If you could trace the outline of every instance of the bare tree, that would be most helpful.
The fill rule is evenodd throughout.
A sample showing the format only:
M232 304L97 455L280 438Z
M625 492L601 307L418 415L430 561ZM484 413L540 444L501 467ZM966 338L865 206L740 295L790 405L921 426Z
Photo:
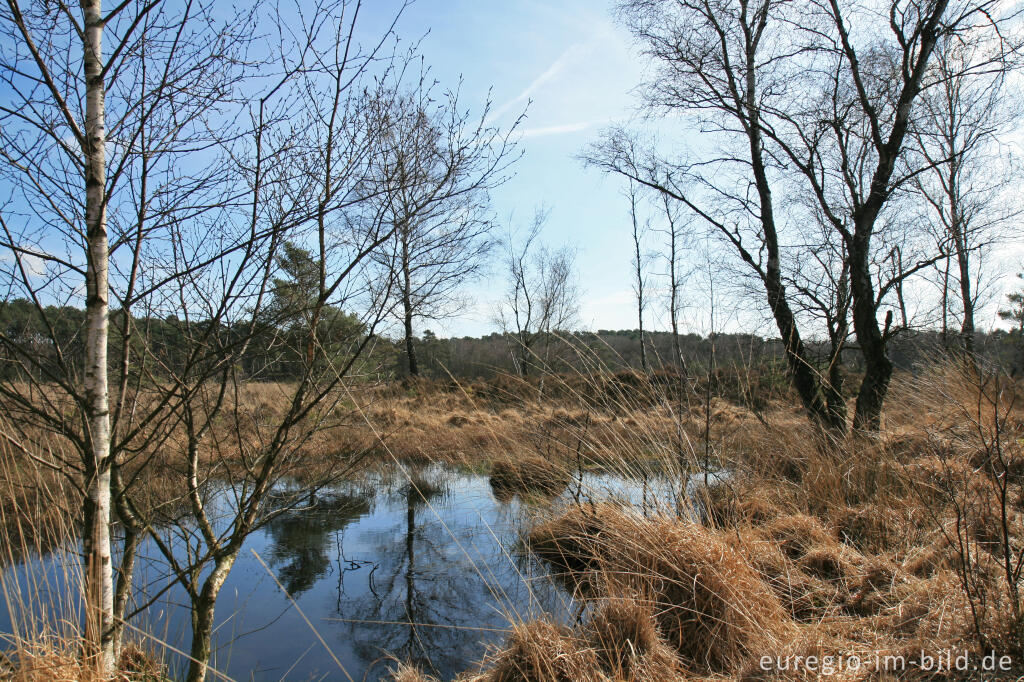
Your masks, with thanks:
M377 169L390 149L391 120L382 115L390 93L383 85L394 62L382 48L391 34L390 28L379 42L363 49L355 40L359 3L339 2L297 8L298 20L286 29L280 16L282 72L250 106L252 125L232 149L233 168L248 189L237 227L248 236L244 253L218 262L216 271L176 280L170 294L181 301L181 309L195 312L189 326L197 331L186 347L208 354L215 371L173 373L165 383L167 393L186 396L178 410L185 440L177 470L185 482L188 515L166 527L128 501L132 514L150 533L175 577L192 601L192 638L187 679L194 682L207 678L217 598L246 540L256 530L307 496L282 493L279 482L301 470L307 486L316 489L350 470L358 461L359 452L333 458L313 470L304 449L337 425L332 418L344 396L343 383L367 352L388 312L395 280L374 266L375 258L396 233L372 188ZM282 384L277 401L284 406L282 414L254 421L245 396L250 379L239 367L253 344L281 348L288 360L289 383ZM175 271L190 271L187 261L174 263Z
M511 234L506 244L507 251L505 260L508 289L498 314L499 321L506 334L511 334L515 342L512 352L514 364L521 375L527 376L532 368L544 368L548 362L553 332L564 330L576 319L578 308L573 251L565 247L553 250L539 243L540 234L547 217L547 211L538 210L530 229L519 245L515 244Z
M682 253L685 245L689 220L683 216L667 193L659 193L662 208L667 224L665 231L668 239L668 250L666 256L668 267L669 303L668 308L672 340L673 354L679 367L684 374L688 374L687 364L681 350L679 330L679 316L682 309L682 290L687 274L685 270Z
M798 177L815 198L828 226L843 238L848 260L853 326L866 370L857 396L854 428L878 429L893 367L886 348L891 335L892 310L887 310L884 324L878 319L887 294L896 294L903 325L907 323L903 284L912 276L925 271L944 256L933 252L913 257L898 243L878 244L903 221L892 212L892 202L924 168L907 149L910 131L919 117L921 94L936 84L932 74L936 47L942 38L966 37L974 41L980 33L996 41L995 53L971 66L964 75L971 78L1000 55L1005 46L998 38L1000 17L994 2L951 2L943 0L922 6L897 0L881 4L882 15L872 9L832 1L812 4L812 13L824 23L801 30L793 43L800 57L793 61L787 77L811 94L812 105L799 110L781 101L773 107L767 125L762 126L781 157L798 172ZM882 260L890 260L892 275L880 284L872 268Z
M822 384L822 391L830 418L837 423L847 419L847 403L844 391L845 379L844 354L852 332L850 322L851 297L849 286L849 264L843 244L823 221L820 212L816 210L812 202L805 202L809 204L805 209L808 223L803 230L803 244L792 251L784 280L788 289L795 292L794 301L798 316L807 321L812 328L824 332L828 345L815 361L825 378Z
M642 244L647 226L641 226L638 216L638 189L635 182L630 181L627 193L630 204L633 250L633 258L632 262L634 278L633 286L637 304L638 325L641 356L641 367L645 373L648 369L648 364L644 331L644 314L647 303L645 296L646 292L645 255L642 249Z
M1005 88L1007 65L996 62L977 74L970 73L975 59L988 60L982 47L958 38L947 38L938 45L934 67L937 84L922 96L922 119L914 131L917 148L932 170L915 177L914 185L924 198L936 225L940 248L948 253L941 281L942 329L945 341L951 313L957 312L950 294L951 285L955 287L960 319L957 345L970 356L974 354L975 313L983 283L981 262L1008 222L1020 214L1019 203L1009 196L1006 175L1011 163L999 150L997 134L1010 128L1019 114L1018 107ZM950 270L950 259L955 259L955 270Z
M122 625L148 604L130 606L133 559L141 536L151 536L194 605L190 680L206 677L215 601L246 537L269 518L268 495L331 413L341 383L371 345L391 294L391 280L378 278L370 259L394 234L365 188L388 126L380 117L383 88L365 78L371 67L385 76L391 62L383 49L392 31L364 48L354 39L359 0L225 12L213 3L122 3L103 15L98 2L84 3L81 19L61 3L23 9L13 0L0 9L0 76L13 93L0 108L0 173L13 189L0 214L3 284L30 309L33 333L0 337L4 355L17 363L0 380L6 424L3 436L30 461L66 474L82 495L88 654L104 677L114 669ZM296 373L282 397L284 414L252 431L245 399L247 349L265 340L269 349L289 347ZM310 291L298 304L273 307L285 244L297 244L311 254ZM181 498L153 504L134 484L156 466L181 479ZM115 512L125 531L116 586L110 541L111 515ZM171 508L185 508L176 542L161 522ZM227 479L232 494L211 506L211 480ZM254 50L255 26L263 19L277 37Z
M773 197L772 157L767 150L762 121L765 91L786 90L786 82L775 73L777 61L769 58L779 36L778 21L782 3L766 0L756 3L705 3L698 0L674 2L635 0L619 5L625 22L642 43L644 52L660 70L647 86L643 97L652 112L684 111L698 120L703 133L717 135L718 146L708 159L698 158L681 162L661 157L622 128L610 130L604 142L591 152L589 162L609 171L619 173L653 189L684 206L719 235L742 260L763 289L769 309L783 339L790 378L813 422L840 431L846 424L831 419L823 395L821 378L806 347L782 277L782 245Z
M0 343L18 365L0 384L10 431L3 436L34 463L65 473L82 495L87 654L103 676L111 673L118 653L120 622L138 535L128 530L115 589L110 530L112 507L120 502L112 491L122 467L139 465L167 433L167 403L139 400L142 371L132 372L132 314L167 278L146 266L166 259L167 228L185 215L200 223L233 201L222 167L208 163L177 165L185 154L215 156L216 136L210 132L219 106L231 104L239 76L256 63L244 57L252 30L250 12L214 14L211 4L121 3L104 12L98 0L82 2L80 15L62 3L24 6L11 0L0 9L0 77L9 93L0 107L0 173L12 192L0 215L0 247L6 254L1 274L9 295L27 300L47 352L34 354L24 338L4 336ZM110 344L111 301L119 305L118 345ZM80 323L76 306L85 306ZM107 381L117 379L113 395Z
M708 3L695 1L632 0L621 5L627 22L661 70L645 93L652 110L684 111L704 131L720 135L719 148L679 163L640 150L625 131L614 131L590 159L608 170L623 173L680 201L720 234L763 285L769 306L783 340L793 383L812 419L835 430L846 426L823 396L828 379L808 354L781 270L786 244L779 238L786 221L773 200L773 190L805 191L814 198L827 226L842 238L849 269L852 321L865 367L853 423L856 428L877 429L892 370L886 347L899 325L891 326L893 309L885 310L886 297L897 296L902 323L907 323L904 283L928 270L944 254L912 252L899 239L909 236L891 202L923 168L906 149L921 92L935 84L930 75L936 43L943 36L985 33L997 43L995 59L1005 47L990 29L1000 22L992 2L935 2L923 6L898 0L867 8L832 0L803 5L773 0Z
M512 164L518 159L511 136L519 121L506 131L486 124L490 103L486 103L478 119L473 119L460 107L458 90L448 90L438 99L422 73L414 90L402 95L400 82L385 106L390 129L377 165L381 178L369 184L394 228L393 250L378 258L391 270L397 282L398 309L403 326L408 372L414 376L420 374L415 348L414 319L434 319L452 308L465 284L481 273L493 244L490 235L493 223L489 211L489 191L503 183Z

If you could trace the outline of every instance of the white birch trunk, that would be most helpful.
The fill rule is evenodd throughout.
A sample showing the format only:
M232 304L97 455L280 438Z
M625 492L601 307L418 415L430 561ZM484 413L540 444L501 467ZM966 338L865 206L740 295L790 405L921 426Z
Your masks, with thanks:
M211 573L205 582L198 598L193 604L192 617L192 639L189 670L185 678L186 682L205 682L210 667L209 662L212 652L212 636L214 625L216 601L237 557L237 550L218 559Z
M84 23L83 61L86 86L85 165L87 259L84 387L86 398L89 452L87 507L84 543L85 555L86 635L101 675L109 676L114 670L113 613L113 583L110 534L111 504L109 398L107 368L108 324L108 245L106 220L105 97L102 44L103 26L100 0L80 0Z

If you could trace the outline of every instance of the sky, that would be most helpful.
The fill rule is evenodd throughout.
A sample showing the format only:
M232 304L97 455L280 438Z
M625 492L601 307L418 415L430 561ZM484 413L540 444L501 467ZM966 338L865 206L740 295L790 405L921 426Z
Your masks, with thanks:
M644 78L644 64L628 31L615 20L612 1L602 0L416 0L404 11L396 31L406 45L420 39L419 50L442 88L461 83L461 102L479 111L490 96L492 103L491 123L507 129L526 110L520 129L522 157L511 180L491 193L499 236L528 227L538 206L550 211L542 237L551 248L567 245L575 250L581 297L579 329L631 329L637 326L633 287L631 226L624 180L585 166L579 158L607 126L636 121L638 100L633 92ZM505 286L497 258L490 275L468 287L472 302L454 318L420 323L441 336L481 335L498 330L494 312ZM714 295L721 298L715 329L736 329L768 335L775 333L763 309L719 290ZM985 328L998 323L994 314L1005 293L1020 282L1012 275L1024 260L1024 239L1019 238L999 250L997 266L1008 274L995 282L990 303L978 323ZM361 27L367 37L377 37L390 23L401 0L369 0ZM706 334L711 324L707 291L694 295L698 303L683 311L683 330ZM646 328L667 329L666 302L655 284L654 300L645 320ZM663 260L651 259L652 283L665 269ZM705 242L704 248L716 251L716 245Z
M636 328L629 251L632 247L628 207L621 180L584 167L577 156L598 139L601 128L633 117L636 101L630 92L642 79L642 64L635 54L630 34L614 21L611 4L598 0L578 0L497 2L476 0L416 0L403 14L396 32L407 42L423 36L419 49L442 86L455 85L462 78L462 101L479 111L490 92L493 124L507 128L526 110L520 145L523 156L514 168L515 176L491 194L500 236L529 226L538 206L551 211L541 237L551 248L567 245L576 250L581 296L580 327L586 329ZM479 335L496 330L492 312L504 284L496 263L492 275L470 287L474 304L456 319L428 322L424 324L440 335ZM377 0L367 3L374 15L363 28L371 31L389 17L396 4Z
M415 44L441 90L459 87L459 102L477 116L491 101L489 123L507 130L526 112L517 132L522 155L508 181L491 192L496 238L527 229L537 209L544 208L548 217L541 239L552 248L567 246L575 251L580 300L577 330L630 329L637 327L633 282L631 219L624 180L585 166L580 157L613 124L642 125L663 136L686 135L678 118L655 124L639 121L636 89L645 78L644 63L628 31L615 18L612 0L415 0L407 5L396 26L400 54ZM690 303L682 318L683 331L707 334L711 329L775 335L762 297L736 296L716 281L714 291L718 320L711 321L709 266L689 283ZM429 329L442 336L477 336L499 330L495 311L506 287L498 252L487 275L466 287L470 300L454 317L419 322L417 334ZM979 327L989 328L1005 291L1020 284L1011 274L1024 267L1024 232L996 252L996 268L1008 274L992 288L991 304L979 318ZM405 0L363 0L356 38L365 45L376 45ZM667 329L663 257L648 257L650 305L644 322L647 329ZM696 263L722 262L723 245L705 241L696 248L710 250L712 257L690 254ZM1015 132L1009 141L1024 153L1024 132ZM707 143L708 137L688 141Z

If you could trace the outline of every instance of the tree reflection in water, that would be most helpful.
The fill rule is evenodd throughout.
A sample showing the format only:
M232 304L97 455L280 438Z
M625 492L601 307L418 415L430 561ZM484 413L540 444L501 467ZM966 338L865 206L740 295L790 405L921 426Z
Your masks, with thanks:
M640 507L647 492L656 508L673 509L677 487L668 479L648 481L581 472L570 490L555 500L523 494L500 495L485 476L434 465L413 472L400 465L398 475L368 472L358 480L310 492L294 484L283 485L270 497L264 524L250 538L222 593L216 622L224 672L236 680L341 679L339 664L357 680L381 680L387 671L387 655L415 663L439 677L448 679L479 661L487 644L501 644L509 624L542 615L570 623L581 605L551 580L550 570L521 549L521 535L537 515L549 516L552 505L587 503L589 498L633 500ZM168 644L179 647L189 633L189 610L173 607L188 595L173 591L144 614L165 633ZM147 544L140 553L139 601L153 597L141 592L142 586L166 584L167 564L150 558L157 551ZM210 508L237 491L226 486L210 491ZM56 556L37 560L45 570L62 576ZM294 602L285 597L265 574L266 565ZM276 516L275 510L286 509L301 496L301 506ZM183 539L174 548L188 559ZM0 613L0 629L10 629ZM175 529L194 532L183 524Z
M322 494L311 493L305 506L287 511L268 523L266 529L272 546L267 560L288 594L295 598L312 587L318 580L326 574L331 565L328 549L334 533L368 513L371 508L372 498L368 493L330 491Z
M485 482L472 492L454 487L466 484L463 479L435 469L414 471L392 486L389 500L395 512L394 524L388 531L376 533L372 545L376 561L366 593L339 601L339 615L350 621L352 640L358 654L369 665L388 656L417 665L422 670L446 679L482 656L481 640L493 642L504 637L494 629L505 628L513 617L505 611L508 604L523 604L523 593L531 589L522 578L531 572L529 559L515 553L509 553L499 540L514 525L510 519L478 513L465 503L468 496L480 494L481 508L494 509L494 501ZM449 491L458 497L460 512L448 508Z
M428 476L421 470L412 472L407 480L396 485L389 496L393 504L404 508L404 524L395 530L402 534L378 545L376 566L369 580L369 591L361 597L340 606L357 620L378 622L359 624L357 648L367 661L379 658L384 652L433 672L439 672L434 661L440 652L449 652L459 633L436 625L458 626L456 611L459 607L457 572L430 570L432 566L445 561L450 537L437 535L446 531L428 507L442 500L447 491L446 482L438 475Z
M567 614L566 595L551 583L546 569L516 549L524 517L537 511L521 499L497 501L486 478L432 466L373 477L366 494L336 489L321 492L303 509L285 514L267 523L268 563L289 595L302 601L302 608L326 638L350 671L362 672L356 679L377 680L385 674L389 657L412 663L441 678L449 678L481 658L485 645L502 641L509 623L538 613ZM331 660L306 661L311 671L323 672Z

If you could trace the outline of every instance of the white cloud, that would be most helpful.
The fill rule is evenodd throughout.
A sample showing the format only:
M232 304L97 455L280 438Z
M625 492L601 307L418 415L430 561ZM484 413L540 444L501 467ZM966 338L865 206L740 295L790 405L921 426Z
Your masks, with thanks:
M565 69L575 58L589 47L586 43L576 43L567 48L549 67L538 76L516 97L496 108L487 119L488 124L492 123L516 106L527 102L539 89L562 73Z
M533 128L526 128L521 131L522 138L529 138L572 133L582 131L588 128L592 125L589 121L580 122L560 125L545 126Z
M15 264L19 261L25 272L30 277L42 277L47 274L46 261L42 257L31 254L23 253L6 253L0 256L0 261Z
M630 289L620 289L599 297L589 298L584 297L579 315L583 328L594 330L599 328L610 329L628 329L637 327L635 293Z
M22 262L26 271L32 276L39 277L45 276L47 272L45 260L38 256L26 254L22 256Z

